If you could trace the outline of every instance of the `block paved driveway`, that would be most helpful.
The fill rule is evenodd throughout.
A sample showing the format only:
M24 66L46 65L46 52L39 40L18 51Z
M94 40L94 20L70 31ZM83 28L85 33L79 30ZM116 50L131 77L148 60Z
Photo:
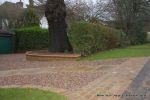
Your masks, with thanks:
M18 87L22 88L26 87L37 88L53 91L62 94L66 96L68 100L145 100L150 100L150 61L150 57L131 58L115 59L104 60L92 61L55 61L43 62L35 61L29 62L31 61L26 61L24 54L12 54L8 55L0 55L0 87Z

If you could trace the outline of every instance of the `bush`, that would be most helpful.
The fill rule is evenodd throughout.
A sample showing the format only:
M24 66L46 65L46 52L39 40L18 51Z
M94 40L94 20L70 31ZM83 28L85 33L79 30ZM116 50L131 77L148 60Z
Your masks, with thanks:
M130 34L128 35L129 39L131 45L143 44L147 42L147 36L148 36L146 32L137 32L139 33Z
M48 30L39 28L40 27L31 27L29 28L23 28L14 30L16 34L16 49L19 50L24 50L22 51L27 50L40 49L47 48L48 46Z
M117 47L122 47L127 45L129 43L125 41L127 40L126 34L121 31L111 28L101 25L97 24L82 22L76 22L71 24L71 28L69 30L68 35L74 49L74 52L79 53L80 53L83 55L87 55L95 53L99 51L110 49ZM17 50L28 50L41 49L48 48L48 30L46 29L42 29L38 27L31 27L29 28L25 28L17 29L15 30L17 41Z
M110 49L117 47L121 47L126 45L127 44L126 39L126 34L121 31L111 28L101 25L97 24L82 22L76 22L71 24L71 29L69 29L69 37L73 46L75 52L81 53L83 55L87 55L98 52L99 51Z
M147 42L147 36L148 36L146 32L142 32L138 34L137 35L137 40L138 44L143 44Z

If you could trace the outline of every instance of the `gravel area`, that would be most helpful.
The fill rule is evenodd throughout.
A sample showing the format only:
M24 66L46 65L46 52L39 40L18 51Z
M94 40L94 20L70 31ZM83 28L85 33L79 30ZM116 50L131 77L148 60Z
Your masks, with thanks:
M0 70L11 70L18 69L33 68L40 68L55 67L60 68L64 67L68 66L66 67L75 66L91 66L106 65L117 65L122 63L128 60L126 59L113 59L107 60L91 61L26 61L26 59L25 54L10 54L6 55L0 55Z
M97 79L98 78L102 77L106 71L110 71L108 69L114 68L111 66L115 65L113 66L119 65L127 61L129 59L112 59L108 60L90 61L26 61L25 54L10 54L8 55L0 55L0 87L6 86L17 85L22 86L27 85L31 85L47 87L51 87L63 89L71 91L76 90L77 90L82 87Z
M101 77L103 74L104 73L96 72L84 72L80 73L74 72L75 73L71 72L62 72L60 73L52 73L32 75L16 75L10 76L0 77L0 87L5 86L17 85L21 86L28 85L33 85L45 87L52 87L57 88L66 89L70 91L76 90L86 85L90 82L94 81L97 78Z

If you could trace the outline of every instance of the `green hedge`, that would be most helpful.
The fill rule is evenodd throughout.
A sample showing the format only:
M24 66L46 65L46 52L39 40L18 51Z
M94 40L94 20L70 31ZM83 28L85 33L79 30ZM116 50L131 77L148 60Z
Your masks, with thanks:
M101 25L97 24L82 22L75 22L70 25L71 27L69 30L68 35L72 45L74 49L74 52L78 53L82 53L83 55L87 55L98 52L99 51L105 50L117 47L122 47L127 45L128 44L126 41L126 34L121 31L111 28ZM40 27L30 27L32 28L28 28L16 29L15 31L17 39L17 50L30 50L39 49L43 49L48 47L48 30L39 28Z
M147 36L148 38L147 32L140 32L142 33L138 33L137 36L137 44L143 44L147 42Z
M126 34L121 31L111 28L107 27L103 25L96 24L83 22L76 22L70 25L71 27L69 31L69 36L75 52L79 52L84 55L87 55L98 52L99 51L110 49L117 47L122 47L127 45L129 43L125 41L127 40Z
M48 46L48 30L39 28L40 27L31 27L27 28L23 28L14 30L16 34L16 49L20 51L21 50L29 50L40 49L47 48Z

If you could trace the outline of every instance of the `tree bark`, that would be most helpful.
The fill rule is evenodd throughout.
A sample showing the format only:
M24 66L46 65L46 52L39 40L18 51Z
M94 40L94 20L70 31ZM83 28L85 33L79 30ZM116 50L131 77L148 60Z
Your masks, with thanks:
M72 52L73 50L68 38L67 33L67 25L65 20L66 16L66 7L64 1L65 0L47 0L45 12L46 17L48 21L49 29L49 52L57 52L59 53L69 51L67 52Z

